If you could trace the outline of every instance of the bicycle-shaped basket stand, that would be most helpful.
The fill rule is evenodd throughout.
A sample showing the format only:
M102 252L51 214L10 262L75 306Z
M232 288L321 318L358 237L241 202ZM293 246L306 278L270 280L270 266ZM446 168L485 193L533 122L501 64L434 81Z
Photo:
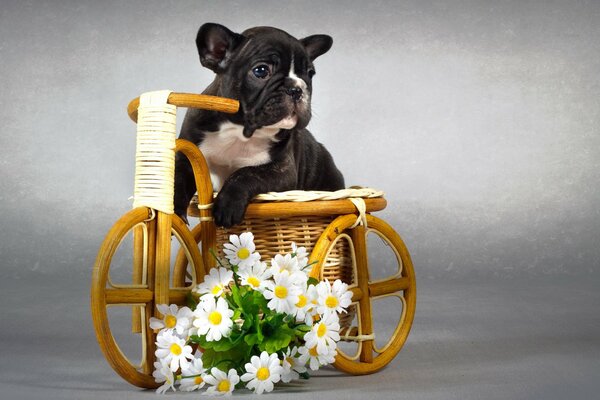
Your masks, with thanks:
M384 221L370 214L385 208L386 201L379 192L358 189L336 192L298 192L260 196L248 206L243 223L229 230L216 227L212 220L211 209L213 191L207 164L199 149L190 142L176 138L176 107L193 107L228 113L238 112L238 101L211 96L160 91L143 94L129 104L128 113L137 124L136 169L134 208L122 216L109 231L100 248L93 270L91 293L91 310L98 342L106 358L115 371L131 384L146 388L158 387L152 376L155 347L155 334L149 326L150 317L159 316L156 304L185 304L187 294L216 263L210 249L221 248L230 233L253 232L257 249L265 260L279 252L288 252L292 240L310 252L309 263L315 263L310 274L317 279L342 280L350 285L353 303L347 315L340 316L341 340L356 343L356 354L347 354L339 349L334 367L348 373L358 375L376 372L389 363L400 350L408 336L414 316L416 300L416 283L410 255L400 236ZM199 222L192 230L173 212L174 158L176 152L181 152L188 158L193 168L198 194L188 209L189 215L199 218ZM110 305L132 307L132 332L142 336L141 364L136 365L125 356L112 333L107 310ZM386 344L377 346L373 329L372 299L396 296L402 305L399 321ZM370 232L376 234L392 249L398 264L397 273L382 280L371 280L367 252L367 236ZM110 278L111 263L125 236L133 234L132 284L116 284ZM171 257L173 239L179 242L179 249L173 263Z

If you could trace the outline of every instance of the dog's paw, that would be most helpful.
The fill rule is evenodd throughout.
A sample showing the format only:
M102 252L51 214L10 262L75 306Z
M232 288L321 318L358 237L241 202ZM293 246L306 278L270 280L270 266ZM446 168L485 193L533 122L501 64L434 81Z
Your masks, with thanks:
M240 223L243 219L248 202L246 199L230 195L222 191L215 199L213 207L213 215L215 223L218 226L229 228Z

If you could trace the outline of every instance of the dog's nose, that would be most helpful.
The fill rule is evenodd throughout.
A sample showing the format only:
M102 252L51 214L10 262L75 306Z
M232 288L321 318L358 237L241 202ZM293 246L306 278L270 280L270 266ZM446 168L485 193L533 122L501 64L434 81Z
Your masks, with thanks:
M294 101L297 102L301 100L303 93L302 89L298 87L292 87L286 89L286 93L291 96Z

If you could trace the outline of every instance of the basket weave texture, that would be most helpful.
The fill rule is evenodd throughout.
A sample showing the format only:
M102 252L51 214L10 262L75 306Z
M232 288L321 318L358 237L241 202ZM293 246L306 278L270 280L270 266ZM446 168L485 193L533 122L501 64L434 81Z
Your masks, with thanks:
M320 216L264 218L246 218L241 224L229 229L217 228L217 247L219 251L219 256L223 258L222 245L229 241L229 235L234 234L239 235L244 232L249 231L253 233L256 249L264 260L269 260L277 254L289 253L291 249L291 243L305 247L309 255L320 236L328 226L338 215ZM344 236L333 245L324 261L322 269L322 279L327 279L332 282L338 279L351 286L356 283L355 269L353 265L354 259L352 254L353 248L350 237ZM296 191L280 193L271 193L259 196L254 201L264 202L291 201L298 202L323 201L348 198L364 198L383 197L383 192L369 188L352 188L334 192L308 192ZM348 312L340 317L340 326L343 330L350 329L356 314L356 305L351 305L347 310Z

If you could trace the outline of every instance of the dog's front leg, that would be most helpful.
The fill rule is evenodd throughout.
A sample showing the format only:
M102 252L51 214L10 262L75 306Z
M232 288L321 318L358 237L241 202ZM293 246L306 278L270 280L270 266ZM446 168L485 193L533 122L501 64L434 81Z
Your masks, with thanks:
M247 207L252 198L258 194L273 191L283 191L293 189L296 185L297 176L294 164L288 160L284 161L274 161L263 165L246 167L240 169L234 172L225 182L215 201L213 208L213 214L216 224L227 228L240 223L243 219Z
M196 191L196 187L194 173L191 165L188 159L182 153L177 153L175 163L175 181L174 204L174 212L183 219L186 224L188 223L187 216L187 210L189 203Z

